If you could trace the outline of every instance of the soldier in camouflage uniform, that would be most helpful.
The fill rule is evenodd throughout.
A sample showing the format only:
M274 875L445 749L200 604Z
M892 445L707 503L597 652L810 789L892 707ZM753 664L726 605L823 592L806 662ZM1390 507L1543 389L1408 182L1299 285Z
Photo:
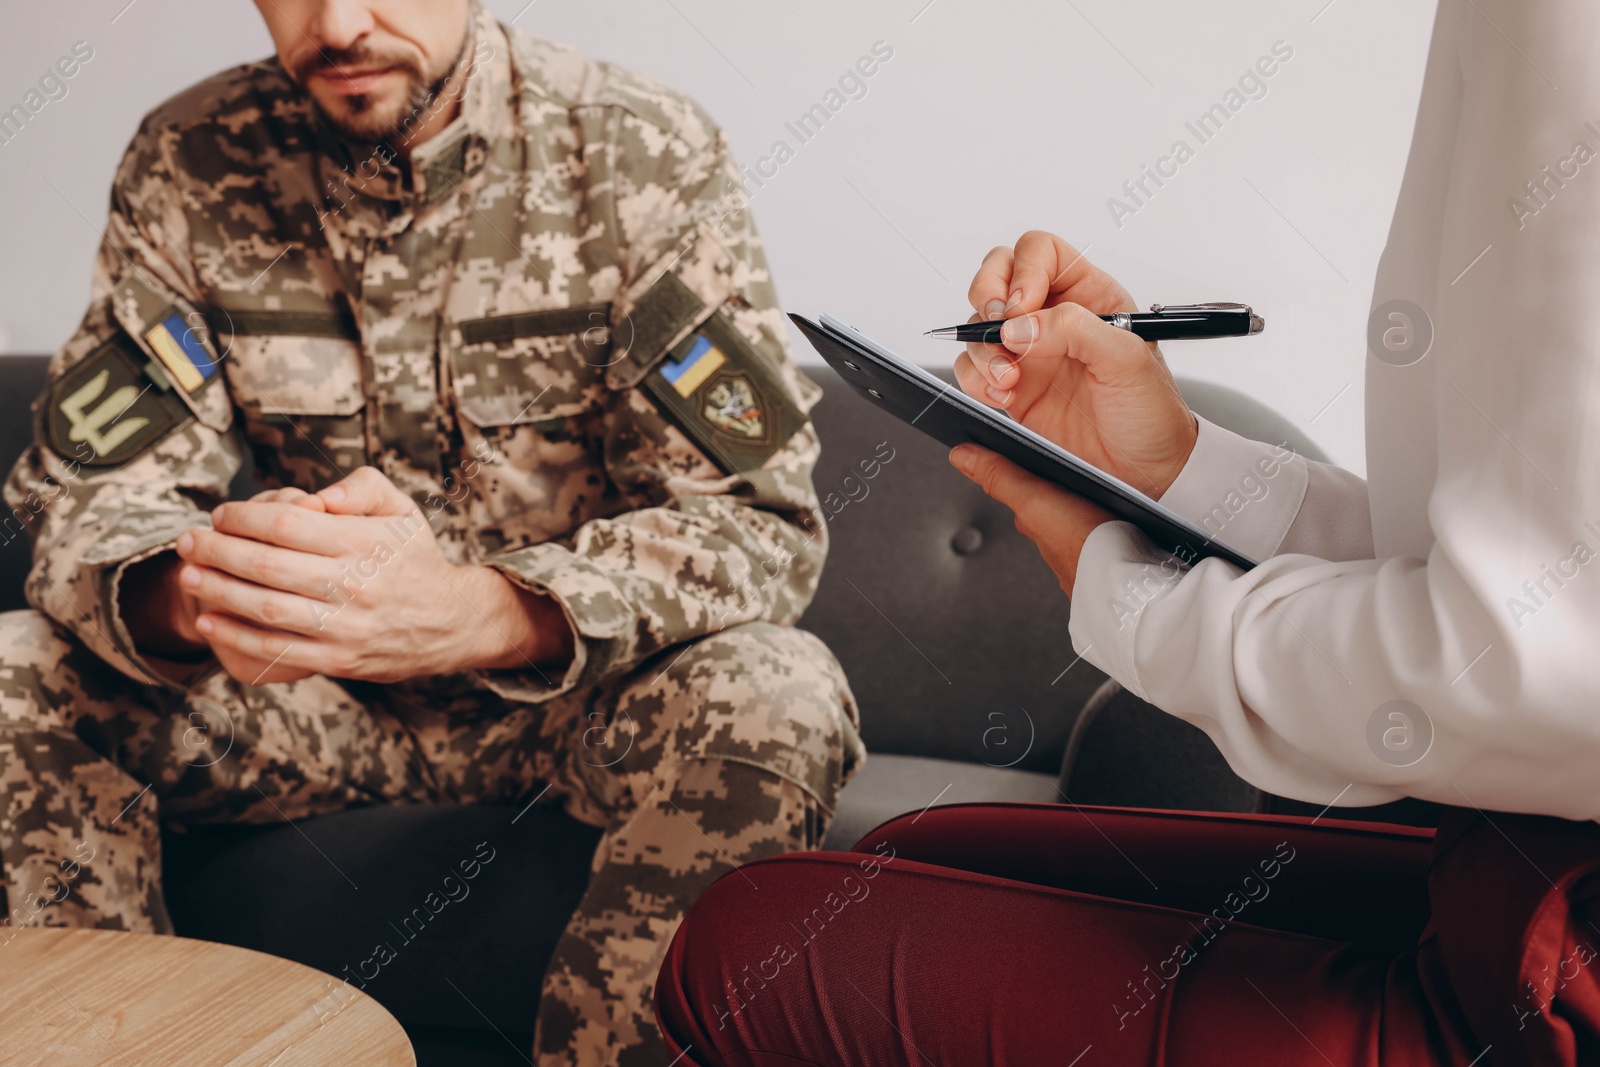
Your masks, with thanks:
M27 611L0 616L0 860L9 922L171 931L159 878L160 822L270 822L395 801L552 802L604 830L588 888L545 975L535 1046L539 1064L661 1064L661 1045L649 1005L659 961L687 904L730 866L818 845L840 789L862 758L855 706L834 658L814 637L792 628L815 588L826 546L810 472L820 447L806 414L818 391L793 369L766 264L723 135L693 103L644 79L505 28L462 0L458 115L407 154L339 129L278 59L239 67L183 93L144 121L118 172L88 315L56 358L36 409L37 439L5 483L7 505L37 538ZM556 626L526 659L474 657L472 643L495 644L494 588ZM191 596L212 629L192 655L129 628L161 595ZM219 510L248 445L273 493ZM427 604L403 603L419 574L444 575L450 589ZM328 580L295 596L293 568L316 564ZM199 585L178 595L149 576L190 573ZM409 617L432 643L419 653Z

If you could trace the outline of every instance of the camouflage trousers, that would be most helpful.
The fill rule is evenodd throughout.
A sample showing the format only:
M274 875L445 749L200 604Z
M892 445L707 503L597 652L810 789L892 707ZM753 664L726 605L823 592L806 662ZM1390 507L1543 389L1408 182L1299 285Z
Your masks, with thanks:
M160 880L160 823L274 822L380 803L438 801L472 803L562 802L574 817L604 829L585 892L544 976L534 1050L538 1065L666 1065L666 1056L651 1008L656 972L687 905L731 866L819 846L840 788L862 759L856 707L837 662L820 641L803 631L760 623L743 625L665 652L616 680L536 704L515 703L446 678L389 687L314 678L250 688L215 670L183 692L140 685L105 665L65 630L36 611L0 613L0 866L11 923L171 932Z

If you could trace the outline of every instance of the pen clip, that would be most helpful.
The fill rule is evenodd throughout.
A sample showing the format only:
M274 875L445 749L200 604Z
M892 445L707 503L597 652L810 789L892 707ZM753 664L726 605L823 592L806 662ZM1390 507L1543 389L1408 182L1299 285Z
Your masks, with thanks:
M1152 304L1150 308L1151 313L1158 314L1177 314L1201 311L1238 311L1251 314L1251 306L1240 303L1228 302L1211 302L1182 305L1172 305Z

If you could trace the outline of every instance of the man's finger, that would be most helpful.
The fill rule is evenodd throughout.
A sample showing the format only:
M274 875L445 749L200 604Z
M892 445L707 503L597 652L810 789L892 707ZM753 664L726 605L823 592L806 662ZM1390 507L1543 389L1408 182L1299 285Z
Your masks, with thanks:
M256 540L239 537L213 530L195 529L180 535L177 544L178 555L185 561L218 570L261 586L309 597L323 598L329 586L336 584L341 576L334 562L327 557L283 548Z
M193 564L186 564L180 571L180 585L193 596L230 614L269 628L310 635L320 631L326 619L337 610L338 605L262 587L242 580L224 572Z
M266 490L249 498L249 502L258 503L278 503L293 504L316 511L326 511L322 500L316 496L296 487L284 487L274 490Z
M302 506L310 507L314 510L324 510L320 499L297 487L290 486L261 492L250 498L250 502L298 504Z
M396 487L389 478L373 467L365 466L354 471L344 479L322 490L317 494L330 512L341 515L355 515L405 517L417 512L418 508L411 498Z
M212 512L213 527L223 533L276 545L288 549L323 556L336 556L363 548L358 531L352 528L347 517L321 513L295 504L245 502L222 504Z
M220 647L269 665L263 672L285 668L302 670L317 674L327 674L327 648L312 638L270 629L264 629L221 612L206 612L197 619L197 627L212 647ZM248 680L246 684L264 684Z

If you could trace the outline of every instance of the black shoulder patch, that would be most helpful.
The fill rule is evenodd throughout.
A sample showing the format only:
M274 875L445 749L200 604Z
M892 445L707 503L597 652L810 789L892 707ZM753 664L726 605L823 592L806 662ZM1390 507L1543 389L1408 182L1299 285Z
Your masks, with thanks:
M751 472L763 466L807 421L807 417L760 354L720 312L679 343L645 379L643 384L665 413L728 474Z
M171 387L157 368L154 374L146 372L147 356L130 338L120 332L65 372L50 388L44 419L49 445L59 454L88 466L113 467L127 462L193 415L185 403L170 393Z

